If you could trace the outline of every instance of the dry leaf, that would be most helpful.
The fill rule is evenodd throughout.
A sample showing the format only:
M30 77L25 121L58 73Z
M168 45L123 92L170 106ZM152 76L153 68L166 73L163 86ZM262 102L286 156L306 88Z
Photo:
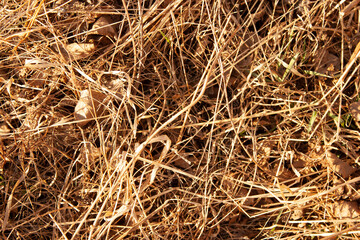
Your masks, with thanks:
M177 167L188 170L192 165L192 161L188 159L190 158L194 158L188 153L182 152L178 154L173 161L173 164Z
M325 157L326 163L326 165L329 167L336 173L340 174L343 178L347 178L353 173L357 170L356 169L352 167L347 163L338 158L334 153L328 152L327 153Z
M4 123L3 123L1 124L0 125L0 136L3 135L5 135L11 132L11 131L8 126Z
M291 213L291 219L294 220L302 219L304 215L304 208L302 207L298 207L294 209Z
M297 174L296 172L300 173L301 172L306 172L307 169L306 168L307 164L306 166L306 160L305 162L302 158L302 156L297 156L293 161L291 165L291 166L293 169L295 173L296 174Z
M352 193L351 191L349 195L348 193L349 197L349 200L358 201L360 200L360 192L356 191L352 191Z
M269 158L271 154L272 149L273 151L274 144L273 142L265 141L262 145L262 149L266 158L269 159Z
M103 112L104 108L103 106L103 102L106 97L106 95L102 93L92 90L91 91L87 90L83 90L82 92L81 90L80 98L75 108L75 119L80 122L76 123L80 126L83 126L89 122L92 118L100 116Z
M105 220L113 222L116 219L127 213L132 209L131 205L123 204L120 208L115 211L106 211L105 214L104 218Z
M114 25L110 25L114 23L113 22L112 18L109 16L101 16L94 24L92 28L93 31L92 32L93 34L97 34L105 36L116 37L116 31Z
M161 5L161 6L165 8L172 3L174 2L171 0L164 0Z
M266 140L261 142L260 147L258 150L257 155L258 153L258 163L262 166L268 165L268 162L271 156L271 153L275 146L275 142Z
M297 178L294 172L286 168L283 164L275 163L273 164L271 164L270 167L265 166L266 169L273 175L279 177L279 179L288 180Z
M251 65L253 61L254 53L250 53L251 49L255 48L259 41L260 41L258 36L253 32L249 31L251 32L249 32L243 36L241 36L240 49L241 54L240 57L241 61L237 63L235 67L236 67L237 71L241 71L248 68Z
M253 206L255 202L255 199L249 196L253 195L249 193L250 190L246 188L239 188L239 186L237 182L237 180L232 177L227 176L223 176L225 177L222 180L222 189L224 190L230 194L235 194L234 196L238 199L239 199L240 204L244 206Z
M334 192L336 195L337 196L339 197L343 196L345 189L344 185L343 187L341 187L337 188ZM341 179L336 177L333 180L333 185L336 186L343 184L345 182Z
M28 85L32 87L40 88L44 86L46 82L48 76L49 75L44 72L49 72L49 67L51 67L55 65L53 64L48 62L37 58L34 58L30 59L26 59L25 62L24 66L20 71L19 76L25 78ZM33 69L31 74L30 75L29 69Z
M27 82L30 86L40 88L44 86L47 79L47 74L46 74L42 71L35 70L31 77L27 78Z
M55 65L53 64L48 62L40 59L34 58L32 59L26 59L25 62L24 67L28 68L37 69L50 67Z
M354 102L350 104L350 111L352 116L356 121L360 122L360 102Z
M341 63L340 58L330 53L329 53L326 49L324 54L323 52L323 56L319 64L319 68L317 70L318 73L324 74L328 75L339 71L341 67Z
M241 199L240 202L243 206L254 206L255 200L254 198L248 197L250 196L249 191L250 190L245 189L241 189L239 194Z
M102 74L101 81L102 81L104 86L105 86L113 93L118 97L121 98L127 94L125 88L125 83L129 83L127 82L131 81L129 75L121 71L112 71L110 72L106 72ZM110 77L105 77L105 76L109 76ZM114 76L116 77L114 80ZM109 79L111 80L106 80Z
M84 142L82 147L81 150L82 159L82 163L86 163L89 168L95 161L97 159L102 155L100 149L96 147L90 142Z
M22 125L28 129L35 129L39 127L39 120L41 116L41 112L36 107L28 106L26 109L26 117L23 122Z
M261 2L259 8L258 6L259 11L254 12L256 13L251 14L251 19L253 23L254 24L255 24L262 19L266 12L266 10L268 6L268 2L264 1L266 2ZM264 3L264 4L262 7L261 5Z
M85 58L91 55L95 50L96 49L94 44L92 43L71 43L73 44L66 45L66 49L68 52L72 61L77 60L81 60L79 59Z
M184 169L187 169L191 167L191 164L187 161L181 158L176 158L178 159L174 160L173 164L177 167Z
M120 153L117 149L116 152L112 154L110 161L110 164L112 168L115 172L119 172L120 173L126 169L127 163L126 159L127 153L126 151L122 151L122 153ZM113 148L110 144L109 149L109 150L113 149Z
M330 209L332 214L336 217L340 219L349 218L353 218L351 219L358 217L360 214L360 210L357 202L345 201L338 201L331 204L330 205Z
M202 53L203 55L205 51L207 46L208 45L210 41L209 40L209 36L207 35L199 37L195 38L197 39L197 45L198 45L196 49L195 50L195 56L202 56Z

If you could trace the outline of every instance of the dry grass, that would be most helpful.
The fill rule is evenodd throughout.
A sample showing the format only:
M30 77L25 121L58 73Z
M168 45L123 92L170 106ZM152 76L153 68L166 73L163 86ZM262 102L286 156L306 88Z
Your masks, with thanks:
M359 235L358 187L360 178L358 169L360 136L354 104L359 98L359 1L299 1L295 0L201 1L184 0L124 1L61 0L45 1L16 1L3 0L0 9L0 81L1 231L3 239L290 239L357 239ZM82 113L80 102L90 111Z

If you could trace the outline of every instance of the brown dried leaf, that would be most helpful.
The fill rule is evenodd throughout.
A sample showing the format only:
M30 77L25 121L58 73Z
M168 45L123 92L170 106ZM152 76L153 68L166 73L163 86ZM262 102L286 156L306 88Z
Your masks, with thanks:
M291 213L291 219L294 220L302 219L304 215L304 207L298 207L294 209Z
M194 158L191 154L182 152L183 153L179 153L179 155L173 160L173 164L177 167L184 169L189 170L194 162L195 162Z
M271 156L271 153L275 146L275 143L272 141L265 140L261 142L260 147L257 153L259 157L259 161L258 163L263 166L268 165L268 162Z
M92 118L100 116L103 112L104 108L103 106L103 102L106 97L106 95L97 91L91 90L92 91L87 90L83 90L82 92L81 90L80 98L75 108L75 119L80 122L76 123L80 126L83 126L88 123L91 119Z
M278 163L274 163L276 164L272 164L268 169L271 173L273 175L279 177L279 179L288 180L296 178L296 176L293 171L291 171L284 166L285 165L281 165Z
M344 186L342 187L337 188L334 192L338 197L340 197L344 194L345 188ZM340 185L344 183L342 179L335 177L333 180L333 185L336 186Z
M330 205L330 209L332 214L336 217L340 219L349 218L355 218L359 216L360 214L360 210L357 202L345 201L338 201L331 204Z
M113 93L118 97L120 98L126 95L125 85L128 81L132 81L128 78L130 77L125 73L121 71L113 71L104 73L103 74L101 77L101 81L104 86L105 86ZM113 76L117 77L115 78L115 80Z
M350 200L356 201L360 200L360 192L356 191L353 191L348 194Z
M242 59L241 61L236 64L236 69L237 67L238 71L241 71L241 69L247 69L248 65L249 67L253 61L254 55L252 52L250 55L250 50L256 47L256 46L260 40L259 39L258 35L250 31L249 33L245 34L245 36L241 36L240 51L242 53L240 58Z
M306 161L303 160L305 159L298 157L300 158L296 158L293 162L292 164L295 169L299 171L300 171L304 168L306 167Z
M89 56L94 52L96 48L94 44L92 43L72 43L68 45L66 45L66 49L68 52L72 61L77 60L81 60L79 59L85 58Z
M236 183L237 180L231 177L225 176L224 177L222 181L222 187L225 191L231 195L234 194L234 198L235 197L239 199L241 204L245 206L253 206L255 202L255 199L249 196L253 195L248 192L251 190L244 188L240 188L240 190L237 182Z
M272 38L273 39L273 43L278 43L279 41L283 36L283 30L286 29L286 25L285 22L281 22L280 24L275 24L271 27L269 28L268 33L268 37Z
M263 144L262 146L263 152L264 150L264 156L265 154L266 158L269 158L271 154L271 152L274 146L274 143L272 142L265 142L264 146Z
M249 193L248 195L249 190L245 189L241 189L240 191L240 195L242 199L243 198L240 202L243 206L254 206L255 200L254 198L249 198Z
M354 102L350 104L350 111L352 116L356 121L360 122L360 102Z
M30 106L26 108L26 117L23 122L22 125L22 126L27 128L28 129L36 129L39 125L39 119L41 115L40 111L36 107Z
M40 71L36 70L32 75L32 76L27 79L27 83L31 86L33 87L37 87L39 88L44 86L47 79L47 74L46 74L42 71Z
M181 158L177 158L174 162L174 164L175 166L183 169L187 169L191 167L190 163L189 163L183 159Z
M329 75L334 73L340 71L341 65L341 63L340 58L335 55L328 52L328 50L325 50L325 52L323 52L321 60L319 64L319 68L317 70L318 73L325 74Z
M340 174L343 178L347 178L353 173L357 170L356 169L352 167L347 163L338 158L334 153L328 152L327 153L325 157L326 163L326 165L329 167L336 173Z
M161 5L161 6L165 8L172 3L174 2L171 0L164 0Z
M251 18L253 22L253 24L255 24L262 19L266 12L267 7L268 3L268 2L265 1L265 2L261 2L259 8L261 10L254 12L256 13L251 14ZM260 6L264 3L265 3L265 6Z
M196 49L195 50L195 56L202 56L204 53L206 49L206 48L210 41L209 42L209 38L208 35L204 35L206 36L198 37L197 38L197 45L198 45Z
M109 16L101 16L94 24L92 28L92 30L96 30L91 32L94 34L97 34L105 36L116 37L116 31L114 25L110 25L114 23L113 19Z
M26 59L25 62L24 67L32 69L38 69L50 67L55 65L48 62L37 58L32 58L34 59Z
M6 69L1 69L0 67L0 83L3 82L1 83L5 82L5 79L8 79L9 75L8 77L8 71L4 70Z
M82 159L82 163L87 163L88 166L91 166L92 163L96 161L95 160L101 156L101 150L93 145L91 142L85 142L82 147L81 149Z
M11 131L7 125L5 123L1 123L0 126L0 136L3 135L10 133Z
M313 164L308 164L310 165L309 167L306 160L308 159L308 156L304 157L305 154L296 154L295 153L294 158L290 165L293 171L298 177L304 174L307 174L311 172L311 167L310 167Z
M325 157L326 152L324 146L312 146L308 145L312 148L311 149L307 154L308 158L304 161L308 162L313 163L324 161L323 160Z

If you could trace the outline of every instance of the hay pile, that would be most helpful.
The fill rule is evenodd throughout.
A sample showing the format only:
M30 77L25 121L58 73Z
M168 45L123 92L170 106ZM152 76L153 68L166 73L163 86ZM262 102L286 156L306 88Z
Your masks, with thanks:
M4 0L0 12L0 162L0 184L1 232L4 239L250 239L258 238L299 239L330 237L358 238L359 203L359 129L360 111L359 103L359 1L259 1L194 1L190 0L122 1L65 0L12 2Z

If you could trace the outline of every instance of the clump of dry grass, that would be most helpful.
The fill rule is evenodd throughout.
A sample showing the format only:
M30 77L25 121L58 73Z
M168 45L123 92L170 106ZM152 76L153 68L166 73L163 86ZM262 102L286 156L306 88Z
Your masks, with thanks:
M359 129L357 121L359 90L358 86L359 28L358 1L133 1L60 1L4 2L0 14L2 24L0 28L0 84L1 222L2 237L10 239L210 239L252 239L256 238L297 239L328 237L358 238L358 181Z

